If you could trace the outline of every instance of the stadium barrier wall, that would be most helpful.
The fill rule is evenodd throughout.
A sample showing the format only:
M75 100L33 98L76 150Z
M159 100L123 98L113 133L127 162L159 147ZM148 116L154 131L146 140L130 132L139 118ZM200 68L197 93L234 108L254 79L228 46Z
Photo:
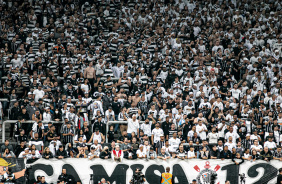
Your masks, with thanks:
M175 177L175 183L182 184L186 184L191 183L193 179L197 179L199 184L205 184L211 182L212 175L217 175L215 182L217 184L223 184L227 179L233 184L240 184L240 179L239 174L245 174L246 178L246 184L260 184L265 183L272 184L276 183L276 177L278 173L278 169L282 166L282 162L275 160L268 162L259 160L254 162L246 161L240 165L236 165L230 160L201 160L197 159L191 160L170 159L165 161L157 159L153 160L140 159L136 160L127 160L123 159L122 162L117 162L110 160L95 159L91 160L84 158L69 158L64 160L52 159L48 160L44 159L40 159L31 164L28 168L30 168L29 175L31 182L35 182L35 177L39 175L46 176L47 183L55 183L61 173L62 168L66 169L68 174L73 176L77 182L80 180L83 184L92 183L96 184L103 178L111 182L111 184L128 184L136 168L140 168L145 176L146 180L145 183L156 184L160 182L160 174L165 171L166 166L171 167L171 171ZM90 181L90 175L93 175L93 180Z

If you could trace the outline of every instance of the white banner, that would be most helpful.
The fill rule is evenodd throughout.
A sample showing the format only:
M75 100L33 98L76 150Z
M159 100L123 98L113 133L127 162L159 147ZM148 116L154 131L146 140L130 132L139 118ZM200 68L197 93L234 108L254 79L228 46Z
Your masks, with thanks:
M201 160L197 159L191 160L185 160L171 159L166 161L160 160L127 160L125 159L121 162L115 162L111 160L94 159L92 160L81 158L69 158L64 160L52 159L48 160L44 159L40 159L33 163L29 173L31 181L35 181L36 175L45 176L48 183L55 183L61 173L62 168L66 168L68 173L74 177L76 181L81 180L83 184L88 184L90 180L90 175L93 174L93 178L94 184L96 184L103 178L105 178L112 183L121 184L128 184L133 175L133 171L137 168L141 168L144 175L147 181L146 183L155 184L159 183L160 179L160 174L164 171L167 166L171 167L171 172L174 174L176 183L183 184L191 183L193 179L197 179L199 184L204 184L209 183L216 174L215 183L223 184L228 179L232 184L236 184L240 183L240 179L239 175L244 173L246 177L245 182L247 184L258 184L267 183L272 184L276 183L277 170L282 166L282 162L276 161L267 162L263 161L255 161L257 162L246 161L240 165L236 165L230 160Z

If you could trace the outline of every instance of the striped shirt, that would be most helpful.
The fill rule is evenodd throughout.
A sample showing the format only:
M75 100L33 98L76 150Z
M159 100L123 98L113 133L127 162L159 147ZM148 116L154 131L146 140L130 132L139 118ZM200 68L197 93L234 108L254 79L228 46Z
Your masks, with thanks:
M65 124L62 130L62 134L64 134L73 133L74 135L74 131L72 127L68 128ZM74 142L73 141L73 136L71 135L65 135L64 137L63 135L63 140L65 144L68 143Z

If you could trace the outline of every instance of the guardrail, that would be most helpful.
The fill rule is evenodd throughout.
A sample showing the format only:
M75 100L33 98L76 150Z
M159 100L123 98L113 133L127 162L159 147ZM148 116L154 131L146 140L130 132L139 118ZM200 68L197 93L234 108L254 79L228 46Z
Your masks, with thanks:
M19 121L15 120L5 120L7 121L3 121L2 126L2 142L5 142L5 132L6 134L5 130L6 124L16 123ZM20 122L23 123L34 123L37 121L23 121L25 122ZM63 123L63 121L51 121L53 123ZM46 123L50 122L50 121L43 121L41 122Z
M5 120L7 121L3 121L2 126L2 142L5 142L5 135L6 131L5 133L6 124L16 123L19 121L15 120ZM108 121L106 124L106 136L105 134L106 143L108 143L107 133L109 128L109 125L114 124L127 124L127 121ZM23 123L34 123L37 121L23 121L25 122L20 122ZM63 123L63 121L51 121L53 123ZM43 121L41 122L46 123L50 122L50 121ZM146 121L140 121L139 123L141 124L145 122Z

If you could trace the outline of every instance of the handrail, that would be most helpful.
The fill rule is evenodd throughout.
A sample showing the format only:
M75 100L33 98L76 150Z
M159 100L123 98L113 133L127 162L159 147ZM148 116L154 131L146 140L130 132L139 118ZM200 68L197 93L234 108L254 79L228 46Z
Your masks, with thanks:
M5 132L6 134L5 130L6 124L16 123L19 121L17 120L5 120L7 121L3 121L2 126L2 142L5 142ZM108 121L106 124L106 135L104 135L106 139L106 143L108 143L107 132L108 132L108 128L110 124L127 124L127 121ZM44 123L52 122L53 123L63 123L63 121L41 121ZM23 123L34 123L37 121L23 121L25 122L20 122ZM145 122L146 121L141 121L139 122L140 124Z
M5 133L6 133L5 131L6 123L9 124L13 123L17 123L19 121L17 120L5 120L7 121L3 121L2 128L2 142L5 142ZM44 123L52 122L53 123L63 123L63 121L41 121ZM25 122L20 122L23 123L34 123L37 121L23 121Z

